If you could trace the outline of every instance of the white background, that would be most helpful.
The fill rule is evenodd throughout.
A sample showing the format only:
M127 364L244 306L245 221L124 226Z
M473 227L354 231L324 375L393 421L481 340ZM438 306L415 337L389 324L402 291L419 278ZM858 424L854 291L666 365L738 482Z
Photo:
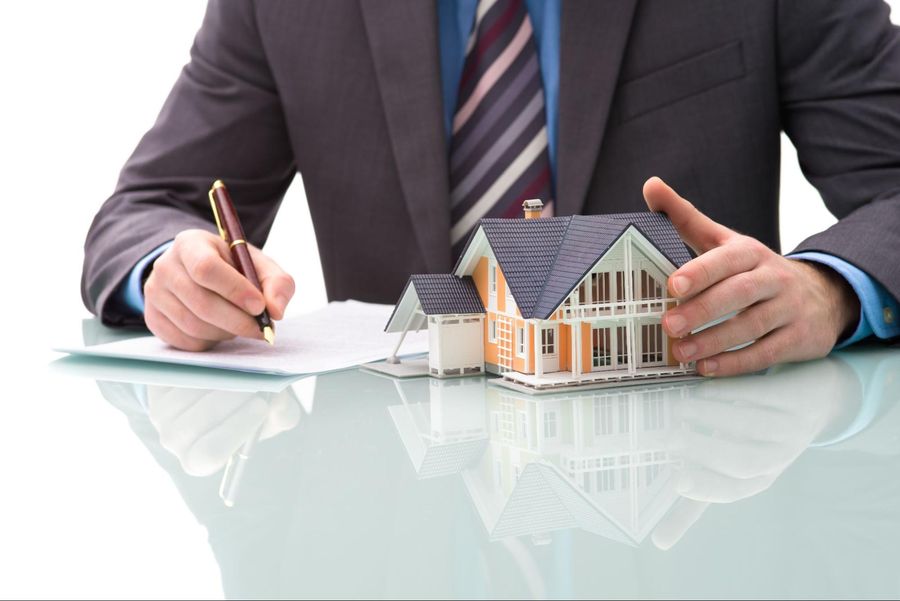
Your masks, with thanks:
M121 414L100 401L93 382L45 380L45 364L55 357L49 346L78 329L79 319L88 316L79 295L83 240L95 211L113 190L120 167L151 124L187 57L191 40L203 16L203 0L101 1L63 2L4 2L0 8L0 215L3 253L0 313L7 322L0 347L4 380L0 402L0 596L115 596L138 586L145 596L220 596L218 569L206 543L204 530L197 525L167 478L124 425ZM266 250L298 279L298 294L289 312L307 311L325 303L324 285L300 179L289 191ZM813 189L802 179L791 144L783 144L782 239L785 250L833 222ZM136 540L145 541L142 552L120 553ZM891 0L896 23L900 0Z

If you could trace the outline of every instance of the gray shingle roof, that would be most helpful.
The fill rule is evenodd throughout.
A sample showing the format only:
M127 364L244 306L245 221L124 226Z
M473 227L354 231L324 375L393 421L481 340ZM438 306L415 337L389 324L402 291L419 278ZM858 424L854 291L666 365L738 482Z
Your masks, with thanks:
M544 284L551 272L551 267L569 224L570 217L527 219L484 218L480 223L508 284L513 297L523 316L530 316L537 302Z
M418 274L410 276L409 283L414 286L423 311L427 315L462 314L470 314L485 313L484 308L473 280L468 276L460 278L450 274Z
M533 219L481 219L481 225L523 317L545 319L553 312L596 262L602 257L629 226L633 225L668 259L678 268L693 257L668 218L660 213L641 212L609 215L591 215Z

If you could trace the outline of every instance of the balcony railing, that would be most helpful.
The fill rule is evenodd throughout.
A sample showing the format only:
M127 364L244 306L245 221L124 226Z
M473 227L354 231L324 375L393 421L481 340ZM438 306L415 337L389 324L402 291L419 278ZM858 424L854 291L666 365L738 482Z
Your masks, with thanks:
M652 314L661 314L668 303L674 303L677 299L665 297L663 298L634 300L630 301L614 301L601 303L583 304L564 304L561 309L563 320L579 320L603 317L613 317Z

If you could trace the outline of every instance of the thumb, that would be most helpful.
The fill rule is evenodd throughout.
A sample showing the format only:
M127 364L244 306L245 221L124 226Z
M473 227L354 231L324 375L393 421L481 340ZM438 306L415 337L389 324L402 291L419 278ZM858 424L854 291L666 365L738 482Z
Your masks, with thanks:
M646 203L651 211L665 213L671 221L684 241L696 251L702 253L721 245L733 234L732 230L712 220L701 212L692 204L679 195L659 177L652 177L644 184L643 193Z
M663 551L668 550L678 543L685 534L703 514L710 504L681 498L670 511L657 525L651 534L651 539L656 547Z
M294 279L282 269L277 263L254 246L250 246L250 253L262 287L267 309L271 317L276 320L282 319L286 308L295 291Z

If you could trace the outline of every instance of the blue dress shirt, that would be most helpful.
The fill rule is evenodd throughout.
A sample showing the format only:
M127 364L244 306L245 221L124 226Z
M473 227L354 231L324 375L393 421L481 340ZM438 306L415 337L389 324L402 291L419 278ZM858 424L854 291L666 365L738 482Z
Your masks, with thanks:
M841 342L838 347L847 346L874 334L882 339L900 335L900 306L887 291L864 272L843 260L828 254L815 252L805 252L790 256L794 259L817 262L831 267L846 279L859 297L861 308L858 326L851 336ZM478 0L437 0L441 78L445 127L449 141L460 79L464 64L466 43L474 21ZM549 156L555 182L558 126L560 35L561 2L557 0L525 0L533 26L544 89L548 136ZM127 279L122 290L122 299L127 307L139 314L143 314L144 306L141 279L145 270L171 243L166 243L149 254L136 265Z

